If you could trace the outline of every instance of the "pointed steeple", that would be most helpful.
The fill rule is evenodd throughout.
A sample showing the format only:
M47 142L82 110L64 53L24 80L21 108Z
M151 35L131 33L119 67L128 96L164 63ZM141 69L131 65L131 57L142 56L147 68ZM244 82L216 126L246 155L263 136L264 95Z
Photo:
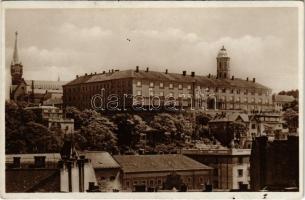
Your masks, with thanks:
M13 57L12 64L20 64L19 59L18 53L18 49L17 42L18 33L16 30L15 35L15 44L14 48Z

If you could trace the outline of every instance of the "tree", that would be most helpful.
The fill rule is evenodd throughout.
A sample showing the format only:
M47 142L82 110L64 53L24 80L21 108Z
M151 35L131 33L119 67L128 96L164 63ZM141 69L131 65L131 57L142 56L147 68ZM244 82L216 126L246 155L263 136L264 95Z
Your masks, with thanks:
M76 107L66 107L66 117L74 119L75 125L76 130L73 137L77 147L83 150L90 150L107 151L111 153L117 153L118 149L117 142L117 138L115 133L118 127L106 117L103 116L99 113L93 110L87 109L83 111L79 111Z
M118 128L117 131L118 139L119 147L120 145L122 151L124 151L128 149L131 150L138 150L138 149L140 145L140 140L141 134L144 134L149 127L145 121L139 116L126 113L119 113L121 114L117 114L111 119L117 124Z
M37 120L36 115L30 110L24 110L24 105L19 105L12 101L7 101L5 107L5 127L6 153L31 153L54 152L58 152L62 144L62 137L61 132L55 130L51 131L45 126L36 122Z
M240 122L231 121L229 122L220 122L213 124L211 127L210 126L212 135L223 145L229 147L234 147L232 146L232 142L233 140L235 144L238 144L240 141L241 137L246 135L247 129L246 125L245 124Z
M297 112L290 108L291 109L288 109L284 112L283 117L286 122L289 129L289 132L297 132L297 129L299 125L298 124L299 116Z

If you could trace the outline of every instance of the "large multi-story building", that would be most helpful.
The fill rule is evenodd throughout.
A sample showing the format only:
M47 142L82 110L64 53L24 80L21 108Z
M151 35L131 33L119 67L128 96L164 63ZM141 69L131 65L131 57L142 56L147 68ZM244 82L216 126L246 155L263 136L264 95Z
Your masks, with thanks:
M129 107L136 104L140 104L145 107L152 105L162 105L167 106L166 100L173 100L175 97L176 107L191 108L219 109L224 110L273 110L272 103L271 89L263 85L256 82L255 77L253 80L236 78L230 75L230 59L224 46L219 52L217 58L217 75L199 76L192 72L189 75L185 70L181 74L175 73L170 73L167 69L163 72L150 71L148 67L146 70L140 70L138 66L133 71L132 69L123 71L115 70L104 71L103 73L86 74L82 76L77 75L75 79L63 86L63 100L65 106L75 106L81 109L92 108L92 101L95 107L99 107L107 108L105 105L110 101L117 101L120 108ZM167 101L169 104L174 101ZM110 96L115 94L116 97ZM97 105L103 105L105 106L95 106Z

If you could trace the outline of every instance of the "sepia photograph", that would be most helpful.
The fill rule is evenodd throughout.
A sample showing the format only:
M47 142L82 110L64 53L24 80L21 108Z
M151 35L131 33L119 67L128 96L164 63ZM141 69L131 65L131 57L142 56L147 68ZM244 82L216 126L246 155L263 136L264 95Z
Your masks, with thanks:
M125 3L112 2L82 6L49 6L43 5L22 7L8 2L3 8L2 54L5 91L2 95L3 103L3 154L4 194L35 193L64 193L95 194L100 198L107 194L129 194L134 195L145 192L158 195L169 194L178 197L185 192L190 194L186 197L227 193L230 199L235 198L232 194L256 194L263 200L278 192L284 194L303 194L303 128L303 93L303 2L293 2L276 6L269 4L225 3L205 4L177 3L172 5L160 3Z

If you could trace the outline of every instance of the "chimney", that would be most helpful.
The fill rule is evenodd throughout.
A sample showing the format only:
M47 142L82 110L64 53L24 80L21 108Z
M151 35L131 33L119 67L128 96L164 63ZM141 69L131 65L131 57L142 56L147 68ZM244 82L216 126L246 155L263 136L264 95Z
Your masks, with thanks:
M183 71L183 76L186 76L186 71Z
M119 72L118 68L117 70L116 68L115 72Z
M92 73L89 74L92 75Z
M253 82L255 83L255 78L253 78Z
M107 72L103 71L103 75L104 74Z
M112 68L111 73L114 73L114 69L113 70Z
M98 72L93 73L96 75L97 73Z
M79 78L78 74L77 76L76 74L76 78Z
M234 80L234 76L233 75L231 79Z
M85 73L85 77L86 76L89 74Z
M168 74L168 69L166 69L165 72L165 74Z
M136 66L136 72L139 72L139 66Z
M195 72L191 72L191 76L194 77L195 76Z
M246 80L249 81L249 78L247 76Z
M211 78L211 74L209 72L208 77L209 78Z
M149 67L147 67L146 70L146 72L149 72Z

